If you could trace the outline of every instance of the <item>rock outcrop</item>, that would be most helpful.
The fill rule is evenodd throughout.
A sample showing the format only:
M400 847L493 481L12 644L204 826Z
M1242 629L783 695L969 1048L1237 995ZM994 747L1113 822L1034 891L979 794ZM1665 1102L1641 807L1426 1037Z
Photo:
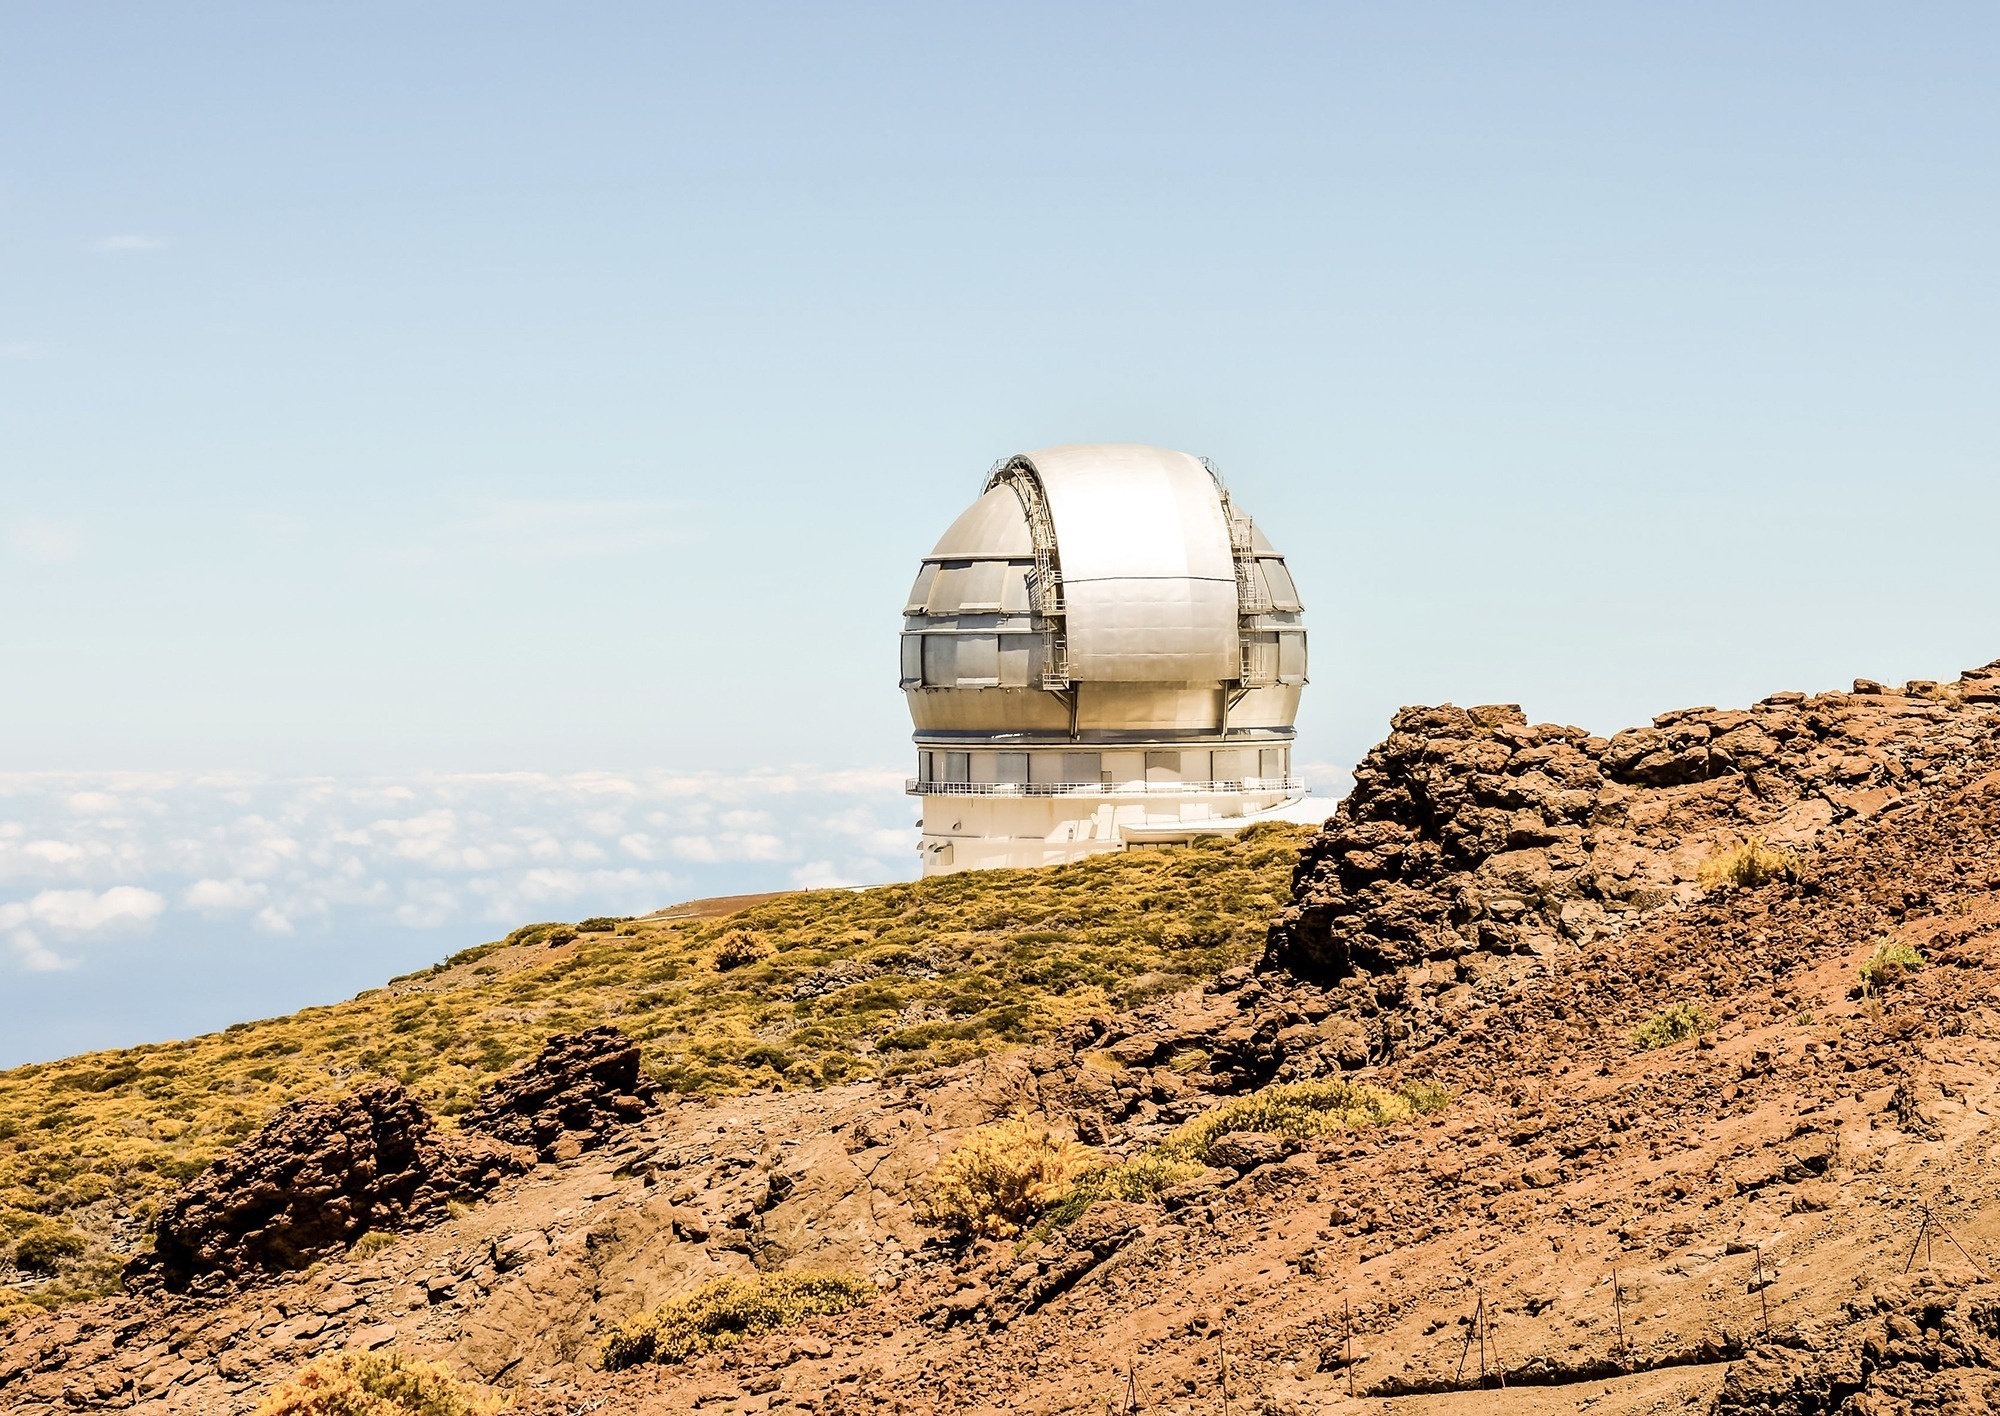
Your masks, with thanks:
M640 1076L640 1048L615 1028L600 1027L579 1033L552 1037L536 1059L503 1077L484 1093L478 1105L461 1119L461 1128L531 1149L544 1161L566 1160L597 1147L622 1128L641 1118L658 1097L658 1085Z
M1776 693L1747 710L1681 709L1606 740L1574 727L1529 724L1518 706L1405 708L1393 717L1391 734L1356 768L1354 789L1306 851L1295 877L1293 902L1274 927L1268 963L1320 981L1379 974L1472 953L1545 955L1565 941L1577 945L1699 896L1698 869L1718 848L1754 833L1779 847L1805 847L1830 827L1871 818L1967 758L1969 749L1991 731L1992 705L2000 701L2000 661L1944 685L1914 681L1898 692L1861 679L1852 693Z
M438 1130L429 1114L395 1081L379 1080L337 1100L304 1099L285 1106L251 1139L218 1159L167 1202L156 1223L154 1249L131 1264L127 1278L136 1288L158 1283L176 1292L209 1280L302 1268L317 1258L340 1252L366 1232L419 1228L443 1216L450 1200L477 1196L506 1175L523 1172L530 1162L519 1150L487 1138L454 1136Z

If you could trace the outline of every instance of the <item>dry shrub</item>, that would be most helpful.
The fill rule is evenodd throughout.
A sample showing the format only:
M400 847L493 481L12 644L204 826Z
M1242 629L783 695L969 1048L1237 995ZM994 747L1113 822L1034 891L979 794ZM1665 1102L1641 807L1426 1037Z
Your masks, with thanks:
M1334 1132L1390 1124L1415 1115L1433 1114L1448 1104L1449 1094L1432 1082L1413 1082L1394 1092L1363 1083L1334 1079L1273 1085L1227 1101L1185 1123L1160 1146L1162 1156L1206 1162L1209 1146L1219 1137L1232 1132L1251 1131L1302 1139Z
M773 950L755 933L738 930L730 933L723 938L718 946L714 962L716 970L725 972L745 966L767 957Z
M372 1230L361 1234L350 1248L348 1257L357 1260L365 1260L391 1247L398 1242L398 1236L392 1233Z
M1879 944L1869 959L1859 969L1860 988L1864 996L1884 989L1898 986L1908 974L1921 971L1927 962L1919 950L1905 943L1884 942Z
M826 1273L800 1272L763 1275L751 1280L727 1278L710 1282L685 1299L675 1300L627 1322L602 1343L598 1356L608 1371L652 1362L674 1363L788 1326L811 1316L838 1314L878 1296L873 1284L852 1276Z
M86 1252L88 1243L84 1236L74 1231L52 1225L43 1225L32 1229L16 1243L13 1256L15 1264L26 1272L48 1275L56 1273L65 1262L78 1258Z
M507 1400L457 1378L445 1366L395 1354L345 1353L316 1360L289 1379L256 1407L256 1416L492 1416L506 1408Z
M1723 887L1756 888L1777 879L1796 880L1798 873L1798 858L1792 853L1767 847L1763 837L1754 835L1732 847L1722 848L1703 863L1698 872L1698 882L1705 891L1714 891Z
M1640 1051L1659 1049L1704 1034L1714 1026L1713 1022L1697 1003L1682 1001L1668 1006L1639 1025L1630 1035L1631 1046Z
M1100 1163L1093 1150L1020 1117L975 1130L968 1139L945 1156L931 1178L923 1203L927 1219L936 1225L961 1234L1002 1238L1018 1236L1023 1226Z

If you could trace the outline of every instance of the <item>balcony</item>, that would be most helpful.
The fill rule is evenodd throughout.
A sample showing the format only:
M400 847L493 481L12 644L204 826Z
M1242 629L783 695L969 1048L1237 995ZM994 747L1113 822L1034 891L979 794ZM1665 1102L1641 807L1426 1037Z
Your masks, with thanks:
M1213 781L1094 783L1004 783L925 781L906 778L905 794L924 796L964 795L1022 797L1088 796L1119 797L1221 795L1276 792L1304 792L1306 784L1302 778L1288 777Z

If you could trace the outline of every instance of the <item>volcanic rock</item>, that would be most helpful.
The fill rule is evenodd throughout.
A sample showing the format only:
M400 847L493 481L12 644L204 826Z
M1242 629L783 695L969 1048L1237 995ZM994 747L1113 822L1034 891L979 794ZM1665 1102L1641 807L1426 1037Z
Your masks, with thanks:
M450 1200L475 1196L530 1164L521 1152L491 1139L450 1135L437 1129L430 1115L397 1083L385 1078L338 1099L303 1099L282 1107L253 1138L219 1158L169 1200L156 1222L154 1251L129 1265L128 1279L140 1287L155 1281L176 1292L209 1275L233 1278L254 1272L296 1269L348 1247L365 1232L410 1230L441 1219Z
M574 1034L553 1036L537 1059L499 1079L461 1121L461 1128L534 1150L545 1161L567 1159L603 1144L618 1130L640 1119L659 1094L659 1086L639 1076L640 1048L613 1027L601 1027Z

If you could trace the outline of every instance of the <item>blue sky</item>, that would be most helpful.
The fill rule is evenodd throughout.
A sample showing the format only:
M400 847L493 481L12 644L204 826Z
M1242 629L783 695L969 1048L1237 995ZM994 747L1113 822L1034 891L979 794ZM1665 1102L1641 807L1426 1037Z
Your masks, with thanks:
M783 860L681 861L671 889L908 869L875 830L906 830L907 722L894 682L896 612L918 556L1004 453L1069 440L1146 440L1210 455L1294 563L1316 635L1300 755L1336 780L1406 701L1521 701L1532 715L1611 730L1668 707L1874 678L1939 677L1997 656L2000 364L2000 20L1985 7L1731 6L163 6L0 10L0 773L21 774L0 805L0 902L63 968L0 959L0 1036L59 1015L64 1045L173 1031L350 987L490 933L497 884L421 927L395 914L431 875L394 875L395 906L350 903L282 935L184 902L229 861L173 855L160 843L223 828L234 805L198 783L247 775L260 820L323 780L353 795L510 773L710 781L794 773L853 795L865 850L784 831ZM105 772L155 782L129 835L101 833ZM159 898L150 916L33 900L123 887ZM550 805L502 795L480 811L527 833Z

